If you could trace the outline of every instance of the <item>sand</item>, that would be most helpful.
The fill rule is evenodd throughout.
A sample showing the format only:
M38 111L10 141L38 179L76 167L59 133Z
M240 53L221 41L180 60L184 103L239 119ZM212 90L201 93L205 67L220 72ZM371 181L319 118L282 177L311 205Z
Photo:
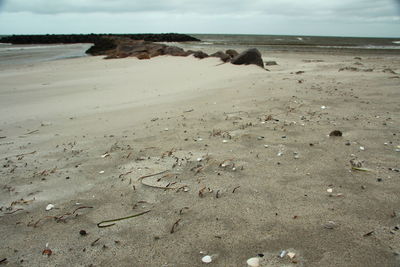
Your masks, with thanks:
M397 227L400 223L399 173L400 143L400 75L382 71L389 68L400 74L400 57L370 54L354 60L357 55L289 53L273 53L263 60L277 60L278 66L268 66L269 72L255 66L222 65L216 58L200 60L192 58L160 57L145 61L133 59L104 60L99 56L11 66L0 66L0 149L1 153L0 208L0 262L13 266L203 266L201 258L206 255L213 257L210 266L245 266L248 258L260 256L261 266L400 266L400 232ZM98 222L146 212L140 216L115 222L113 226L99 229ZM353 170L350 160L362 162L363 171ZM295 258L278 257L282 250L295 253ZM328 137L332 130L341 130L343 137ZM353 66L359 71L337 70ZM47 204L53 204L55 208L46 211ZM51 255L41 255L47 248ZM140 179L160 172L164 173Z

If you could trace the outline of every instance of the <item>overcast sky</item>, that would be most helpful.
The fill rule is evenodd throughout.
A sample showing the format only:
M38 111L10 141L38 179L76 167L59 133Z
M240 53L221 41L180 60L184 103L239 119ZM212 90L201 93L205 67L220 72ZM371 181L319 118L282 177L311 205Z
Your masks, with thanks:
M394 37L400 37L400 0L140 0L0 0L0 34L30 34L63 33L135 33L145 32L216 33L269 34L348 36Z

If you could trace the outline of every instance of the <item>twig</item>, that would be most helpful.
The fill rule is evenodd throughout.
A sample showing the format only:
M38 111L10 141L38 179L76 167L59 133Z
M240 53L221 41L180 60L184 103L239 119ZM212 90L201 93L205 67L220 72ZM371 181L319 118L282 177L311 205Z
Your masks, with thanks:
M169 170L167 170L157 173L148 175L142 176L138 178L138 181L143 179L146 178L154 176L161 174L162 174L168 171Z
M125 217L114 219L102 221L97 224L98 227L100 228L104 228L109 227L114 225L116 224L111 222L115 222L124 220L140 216L145 214L151 211L152 210L147 210L149 211L146 211L136 214ZM107 224L105 223L110 223L112 224ZM105 224L107 225L101 225L104 224Z
M173 225L170 232L171 234L175 232L175 228L180 224L178 223L182 220L180 219L178 219Z
M353 171L354 170L368 172L372 170L370 170L365 168L361 168L353 166L352 167Z
M375 231L371 231L367 233L362 236L365 237L372 235L374 232Z
M134 171L129 171L125 173L119 175L119 179L120 178L124 176L133 172Z
M7 258L4 258L0 260L0 264L5 263L7 262Z
M77 208L71 213L74 214L75 214L76 211L80 209L89 208L94 208L91 206L82 206Z
M144 176L138 178L139 181L140 179L141 184L145 185L146 186L154 188L163 189L174 190L179 188L176 187L168 187L174 183L171 183L166 186L162 186L152 185L144 182L143 180L150 177L162 174L166 172L168 172L168 170L166 170L155 174L152 174Z
M238 186L234 188L232 192L233 193L235 193L235 190L241 187L239 186Z
M182 215L184 210L188 210L190 208L188 207L184 207L179 211L179 215Z
M30 134L35 133L39 131L38 129L31 131L25 134Z
M206 189L206 187L204 187L200 189L198 193L199 197L203 197L204 196L204 192Z
M93 246L101 239L99 238L98 238L92 242L91 245L92 246Z
M19 208L11 212L7 212L3 214L13 214L18 211L23 210L25 209Z
M18 157L16 158L23 156L32 154L36 153L36 151L32 151L32 152L20 154L15 155L11 156L9 156L1 158L2 159L10 158L14 157Z
M57 217L55 216L46 216L42 218L35 222L36 223L31 224L31 222L29 222L27 226L34 226L32 227L36 228L40 221L44 220L45 219L51 218L53 219L57 219Z

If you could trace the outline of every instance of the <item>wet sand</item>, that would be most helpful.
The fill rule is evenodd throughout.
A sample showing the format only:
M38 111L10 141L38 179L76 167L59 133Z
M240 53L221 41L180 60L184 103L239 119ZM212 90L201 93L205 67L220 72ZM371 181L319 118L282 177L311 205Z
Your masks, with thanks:
M132 59L104 60L99 56L11 66L0 65L0 149L1 153L0 210L1 236L0 259L12 266L202 266L201 257L212 255L210 266L246 266L246 259L262 254L260 266L398 266L400 247L400 197L399 169L400 147L400 65L399 56L371 54L355 59L356 55L328 55L300 53L272 53L263 60L275 60L279 65L267 67L269 72L255 66L238 66L222 63L214 58L199 60L193 58L159 57L146 61ZM114 222L112 227L98 228L99 222L147 212L140 216ZM278 257L282 250L296 253L294 258ZM340 130L344 136L328 137L332 130ZM352 169L351 159L358 166L359 170ZM50 256L41 254L47 249L52 252ZM45 211L50 203L55 208Z

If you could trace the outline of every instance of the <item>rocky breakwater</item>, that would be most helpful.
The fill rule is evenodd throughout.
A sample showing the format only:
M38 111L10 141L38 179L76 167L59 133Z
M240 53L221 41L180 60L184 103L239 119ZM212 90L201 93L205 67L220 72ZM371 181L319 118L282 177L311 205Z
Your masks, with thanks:
M93 55L103 55L108 52L117 48L119 44L120 40L142 40L150 42L175 42L200 41L200 40L189 35L173 33L167 33L163 34L81 34L59 35L55 34L39 35L15 35L2 37L0 40L1 43L22 44L61 44L84 43L90 43L94 44L86 53Z
M202 51L194 51L190 50L186 51L180 47L167 45L159 42L172 42L201 41L185 34L177 34L171 33L169 34L107 34L69 35L14 35L1 38L0 42L16 44L47 44L62 43L66 44L77 43L91 43L95 44L85 52L93 56L104 55L106 59L133 57L140 59L149 59L160 55L183 56L187 56L192 55L197 58L201 59L209 57L215 57L220 58L222 62L226 63L230 62L236 65L256 65L264 68L264 65L261 54L256 48L249 49L239 54L236 50L229 49L224 52L219 51L210 55Z
M170 46L163 44L139 40L121 39L115 41L116 45L115 49L104 51L103 55L106 55L106 59L118 58L133 57L140 59L149 59L160 55L183 56L183 57L191 55L200 59L211 57L218 57L222 62L226 63L230 62L236 65L249 65L253 64L264 68L264 65L261 54L256 48L246 50L240 54L234 50L230 49L225 52L219 51L210 55L202 51L185 50L176 46Z

